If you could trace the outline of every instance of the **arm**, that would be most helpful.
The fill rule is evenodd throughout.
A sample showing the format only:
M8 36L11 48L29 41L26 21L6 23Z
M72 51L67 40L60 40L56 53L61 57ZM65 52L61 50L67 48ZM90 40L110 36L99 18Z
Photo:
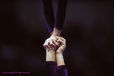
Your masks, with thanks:
M46 53L46 62L50 61L55 62L56 60L54 48L51 46L47 46L52 44L49 43L50 39L50 38L46 40L43 46L45 47Z
M57 67L58 66L65 65L64 59L63 56L63 51L65 50L66 46L66 40L64 38L60 37L59 39L58 37L57 43L61 44L59 45L61 46L57 49L56 54Z
M56 54L57 64L57 72L58 76L68 76L68 74L67 70L65 66L64 57L63 59L63 54L62 53L58 54L60 53Z
M51 48L53 47L53 50L57 51L56 52L56 56L57 68L57 72L58 76L68 76L68 73L66 69L63 55L63 52L66 47L66 40L62 37L56 36L56 40L52 42L51 41L53 40L49 41L49 43L48 47L52 47ZM53 43L52 44L52 45L49 44ZM50 39L51 39L51 38L50 37Z
M56 14L55 18L55 22L54 27L55 27L60 30L62 30L64 24L66 13L67 4L67 0L56 0L58 1L57 4Z
M43 45L46 51L46 57L47 69L49 76L57 76L57 71L56 73L57 68L56 65L56 61L55 52L53 48L48 46L49 45L48 41L49 43L50 39L47 39L44 44L45 45Z
M44 20L45 22L49 33L51 33L53 30L55 22L54 13L52 5L52 0L41 0L42 2L43 14Z
M61 33L61 31L63 27L65 19L66 13L67 4L67 0L58 0L57 5L56 14L54 27L53 31L53 35L59 36Z
M47 69L51 70L48 72L53 75L49 75L51 76L55 76L56 75L56 71L57 71L58 76L68 76L67 71L65 67L65 62L64 61L63 54L62 54L66 46L66 40L64 38L60 37L54 36L55 37L56 37L54 42L53 39L55 38L50 38L45 41L44 46L46 50L46 60L50 65L48 65L49 68ZM51 62L49 61L54 62L56 61L57 63L57 67L58 65L57 69L58 70L54 70L56 69L55 64L54 66L50 63L48 62ZM54 67L55 69L52 68Z
M63 51L65 50L66 46L66 40L64 38L60 37L57 41L59 44L60 42L60 47L57 49L56 54L57 68L57 72L58 76L68 76L68 74L67 69L66 69L63 55Z
M42 0L43 11L44 15L43 14L45 22L47 26L48 30L49 33L54 32L54 36L55 35L60 35L60 31L59 33L55 33L56 32L58 32L58 30L62 30L65 18L66 14L67 2L67 0L58 0L57 5L56 17L54 19L54 13L52 5L52 0Z

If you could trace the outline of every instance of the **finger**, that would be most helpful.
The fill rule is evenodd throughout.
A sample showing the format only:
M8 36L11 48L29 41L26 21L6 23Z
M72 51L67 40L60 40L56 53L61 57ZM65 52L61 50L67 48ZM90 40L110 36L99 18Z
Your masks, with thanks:
M58 42L54 40L53 43L54 44L56 49L58 49L59 45L60 47L60 43L58 43Z
M51 48L50 43L50 39L48 38L43 45L46 50L50 50Z
M48 42L48 46L50 50L55 50L56 49L56 45L53 44L53 40L50 40L50 42Z
M66 40L64 39L65 40L59 39L57 42L62 45L65 45L66 44Z
M55 43L56 47L59 47L60 45L61 44L56 41L58 40L54 40L54 45Z
M62 37L58 37L58 38L57 42L62 45L65 45L66 43L66 39L65 39Z
M61 41L65 41L67 40L62 37L59 37L58 42L59 40Z
M54 44L49 44L50 49L55 49L57 47L53 45Z
M47 50L45 51L49 51L49 49L50 49L48 45L46 45L43 47Z
M55 48L57 48L57 46L54 40L52 40L52 43Z
M50 44L51 44L56 47L60 44L57 43L58 38L57 40L56 36L52 36L51 38L50 36Z
M44 48L47 44L47 43L46 41L43 45Z
M43 46L48 45L48 43L50 39L48 39L50 38L46 39L43 45Z

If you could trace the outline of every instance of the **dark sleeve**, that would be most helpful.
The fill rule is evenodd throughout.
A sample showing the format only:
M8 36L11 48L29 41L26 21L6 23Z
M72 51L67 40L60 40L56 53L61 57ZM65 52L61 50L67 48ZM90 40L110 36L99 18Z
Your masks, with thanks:
M54 26L55 22L54 13L52 5L52 0L41 0L42 2L43 14L44 20L45 22L49 33L53 31Z
M63 27L66 14L67 2L67 0L58 0L56 12L55 25L54 27L59 28L57 29L62 30Z
M60 66L58 67L57 68L57 76L68 76L68 74L67 70L65 66Z
M57 67L56 62L49 61L45 63L47 63L47 69L49 76L57 76L57 69L56 65Z
M57 5L56 13L56 17L54 17L54 13L52 5L52 0L40 0L42 1L43 9L43 14L46 25L48 29L49 34L51 32L52 32L54 27L58 28L58 29L62 30L63 27L66 14L67 0L58 0Z

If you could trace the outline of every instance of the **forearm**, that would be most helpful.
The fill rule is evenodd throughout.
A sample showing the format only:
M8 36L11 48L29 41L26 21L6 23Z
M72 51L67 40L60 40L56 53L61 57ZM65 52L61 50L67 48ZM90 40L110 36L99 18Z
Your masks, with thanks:
M57 70L57 72L58 76L68 76L68 74L67 70L65 66L64 57L63 59L63 54L62 53L60 54L56 54L57 62L57 67L58 65Z
M57 66L60 66L65 65L64 58L62 53L57 53L56 56Z
M55 62L56 60L55 51L46 51L46 61L51 61Z

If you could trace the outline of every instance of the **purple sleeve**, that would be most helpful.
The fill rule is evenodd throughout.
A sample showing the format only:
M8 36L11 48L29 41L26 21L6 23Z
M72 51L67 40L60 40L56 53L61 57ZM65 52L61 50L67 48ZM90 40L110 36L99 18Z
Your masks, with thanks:
M56 0L58 1L57 4L56 14L55 19L55 23L54 27L58 28L58 29L62 30L63 27L66 14L67 2L67 0Z
M52 0L40 0L42 1L43 9L43 14L44 20L45 22L49 33L53 31L54 26L55 22L54 13L52 5Z
M56 14L54 17L54 11L52 5L52 0L40 0L42 1L43 9L43 14L46 25L48 29L49 34L51 32L52 32L54 27L58 28L58 29L62 30L63 27L66 14L67 2L67 0L56 0L58 1L57 4Z
M47 63L47 69L49 76L57 76L57 67L56 62L49 61L45 63Z
M68 74L67 70L65 66L58 66L57 68L56 62L49 61L45 63L47 63L47 69L49 76L68 76Z
M68 76L68 74L67 70L65 66L60 66L58 67L57 68L57 76Z

